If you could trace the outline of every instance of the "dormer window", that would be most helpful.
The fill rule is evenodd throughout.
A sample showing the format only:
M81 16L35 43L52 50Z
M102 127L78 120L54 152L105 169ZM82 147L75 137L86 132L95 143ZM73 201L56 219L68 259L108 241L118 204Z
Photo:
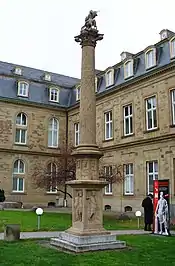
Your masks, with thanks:
M150 50L146 51L145 55L145 59L146 69L148 69L154 67L156 64L156 48L151 48L153 49L148 49Z
M108 87L114 84L114 69L111 69L107 71L105 75L106 85L106 87Z
M47 73L45 73L44 78L46 81L51 81L51 75Z
M124 77L125 79L133 76L133 59L130 60L126 62L125 61L124 68Z
M175 58L175 37L173 37L170 41L170 56L171 58Z
M19 81L18 84L18 96L24 97L28 97L28 93L29 85L28 83L23 81Z
M59 100L59 90L60 89L56 88L53 87L49 89L49 93L50 91L49 96L49 101L53 102L57 102L58 104Z
M79 101L80 99L80 85L76 87L76 101Z
M14 73L17 75L22 75L22 69L18 67L17 66L14 70Z

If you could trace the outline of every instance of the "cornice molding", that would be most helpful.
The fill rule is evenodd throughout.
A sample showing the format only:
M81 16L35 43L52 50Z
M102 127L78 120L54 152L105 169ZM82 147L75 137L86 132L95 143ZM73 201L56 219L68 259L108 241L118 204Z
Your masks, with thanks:
M162 141L173 140L173 142L175 138L175 134L167 134L163 136L159 136L151 138L150 138L139 140L137 140L130 142L127 143L127 142L119 144L115 144L107 147L100 147L100 150L103 151L110 151L118 149L129 148L130 148L142 145L142 146L146 144L146 145L154 143L154 144L159 142Z

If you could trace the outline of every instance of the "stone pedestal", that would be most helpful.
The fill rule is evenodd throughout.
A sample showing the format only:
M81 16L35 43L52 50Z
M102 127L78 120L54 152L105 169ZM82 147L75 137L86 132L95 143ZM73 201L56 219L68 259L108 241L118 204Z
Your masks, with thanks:
M110 235L112 234L106 235L99 235L79 236L67 233L63 232L65 233L60 233L57 238L52 238L50 243L52 244L50 245L56 246L63 249L72 251L77 253L91 251L104 250L117 249L121 249L126 247L126 243L122 241L117 241L115 235Z
M5 226L4 235L4 240L7 241L18 241L20 238L20 225L16 224L9 224Z

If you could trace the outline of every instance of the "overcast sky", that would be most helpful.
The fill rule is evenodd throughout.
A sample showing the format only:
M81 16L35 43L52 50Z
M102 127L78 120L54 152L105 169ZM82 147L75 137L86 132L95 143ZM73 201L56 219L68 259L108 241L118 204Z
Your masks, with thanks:
M84 19L90 9L101 11L97 18L97 23L99 31L104 34L104 39L97 44L96 51L96 68L103 70L110 66L115 64L120 61L120 52L125 51L136 53L150 45L155 43L160 40L159 32L165 28L175 31L174 15L175 5L175 0L107 0L89 0L85 1L81 0L0 0L0 61L10 62L58 73L76 77L80 77L81 57L81 48L79 44L74 41L74 36L78 35L81 27L84 23Z

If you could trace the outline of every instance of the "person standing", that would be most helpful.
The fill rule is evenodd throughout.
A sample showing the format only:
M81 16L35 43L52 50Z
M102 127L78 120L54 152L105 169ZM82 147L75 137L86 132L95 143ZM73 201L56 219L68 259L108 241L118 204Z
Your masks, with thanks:
M152 231L151 226L153 223L153 201L152 203L153 196L154 195L150 194L142 201L142 206L144 209L144 224L145 222L144 230L147 231Z

